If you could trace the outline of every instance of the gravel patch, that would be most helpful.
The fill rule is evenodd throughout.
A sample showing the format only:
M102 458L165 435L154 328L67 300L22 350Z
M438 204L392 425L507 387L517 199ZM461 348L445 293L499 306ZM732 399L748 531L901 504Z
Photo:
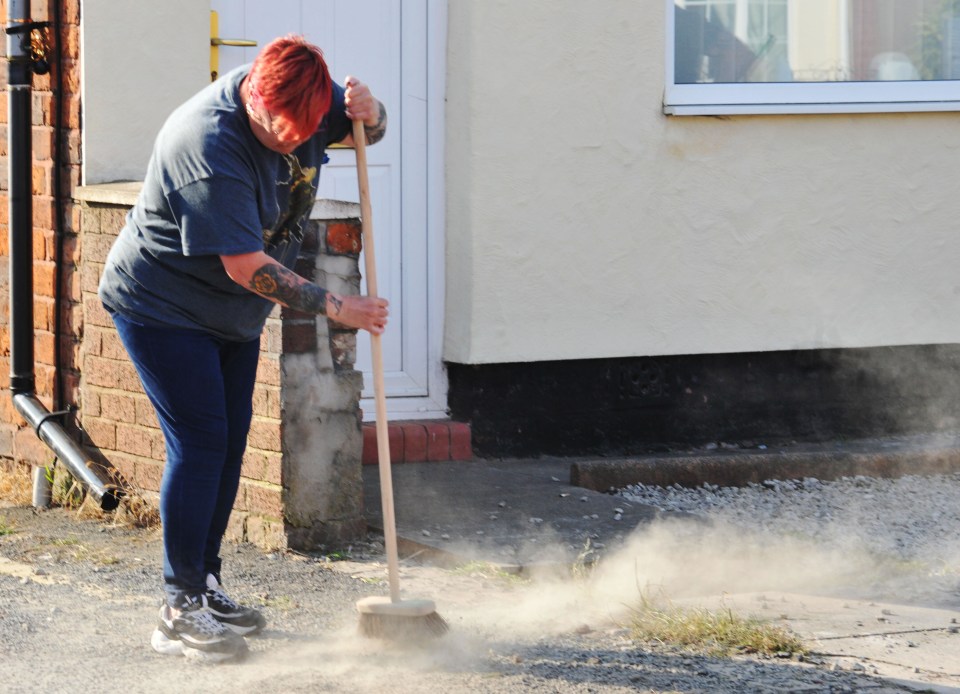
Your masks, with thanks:
M827 661L751 657L719 658L691 655L665 646L633 641L619 609L636 594L632 567L618 575L632 587L605 583L617 570L597 571L597 582L548 579L526 582L483 571L460 571L404 562L400 581L406 596L431 596L452 628L449 636L427 645L383 643L358 637L354 604L359 597L386 593L382 547L376 537L349 549L347 562L287 552L265 552L249 545L227 545L224 572L225 585L236 598L262 606L269 624L262 637L250 639L251 654L244 662L210 667L156 654L147 645L161 597L158 582L161 551L159 533L118 527L99 521L81 520L69 511L0 506L0 560L0 680L4 692L71 692L89 688L130 692L392 692L418 694L441 692L535 693L706 692L890 692L907 690L864 672L832 668Z
M769 480L740 487L721 487L709 484L694 488L635 485L619 491L626 501L654 506L664 512L692 514L708 522L715 536L723 533L729 546L772 548L786 545L820 559L830 557L834 567L850 570L858 568L867 572L856 581L856 589L864 596L960 608L960 473L944 475L877 478L858 476L825 481L810 477L798 480ZM830 574L830 566L817 567Z

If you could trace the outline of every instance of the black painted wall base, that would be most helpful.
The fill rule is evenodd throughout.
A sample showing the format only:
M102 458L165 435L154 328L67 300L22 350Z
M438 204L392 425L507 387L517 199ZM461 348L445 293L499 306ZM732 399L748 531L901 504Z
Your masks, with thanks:
M479 457L617 455L699 447L714 441L749 448L760 444L876 437L957 430L960 419L960 344L852 349L815 350L477 365L448 364L451 417L471 424L474 453Z

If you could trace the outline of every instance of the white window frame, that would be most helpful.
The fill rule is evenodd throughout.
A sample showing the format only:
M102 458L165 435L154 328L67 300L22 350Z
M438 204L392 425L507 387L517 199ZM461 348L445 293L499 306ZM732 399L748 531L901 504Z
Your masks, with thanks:
M664 0L666 22L665 83L663 110L666 115L708 115L915 112L960 111L960 80L904 82L822 82L699 84L675 84L675 25L674 0Z

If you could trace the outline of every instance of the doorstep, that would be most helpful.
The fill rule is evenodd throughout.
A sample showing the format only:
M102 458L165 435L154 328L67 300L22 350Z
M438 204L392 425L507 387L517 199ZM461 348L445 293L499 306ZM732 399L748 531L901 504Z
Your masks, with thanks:
M415 421L396 421L388 423L388 430L390 446L390 458L392 463L415 462L435 462L472 460L473 456L470 424L448 420L417 420ZM378 458L375 422L363 423L363 446L362 461L364 465L374 465L378 463Z

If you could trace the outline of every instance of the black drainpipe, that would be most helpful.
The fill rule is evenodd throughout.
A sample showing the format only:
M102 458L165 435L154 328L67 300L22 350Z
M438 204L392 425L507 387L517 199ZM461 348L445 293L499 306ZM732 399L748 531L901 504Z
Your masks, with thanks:
M38 437L52 450L73 476L99 504L103 510L113 510L118 506L122 491L116 486L105 482L93 471L94 462L55 419L67 412L49 412L35 394L33 311L32 133L32 83L33 65L30 38L32 29L45 25L30 21L30 0L7 0L8 130L9 267L11 370L10 386L14 407L34 429ZM60 161L55 161L53 172L54 177L60 177ZM61 96L58 92L56 99L58 110ZM63 135L55 131L54 135L58 140Z

